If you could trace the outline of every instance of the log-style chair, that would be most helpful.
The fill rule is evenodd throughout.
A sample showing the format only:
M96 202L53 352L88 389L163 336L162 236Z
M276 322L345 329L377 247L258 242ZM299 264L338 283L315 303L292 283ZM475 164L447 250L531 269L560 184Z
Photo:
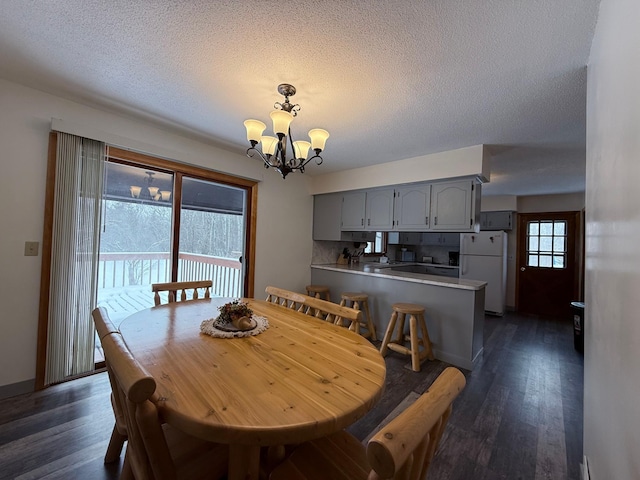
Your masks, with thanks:
M265 290L267 294L266 301L273 303L292 309L303 312L305 311L304 305L306 296L305 295L272 286L267 286Z
M117 391L117 386L112 371L107 364L107 369L112 391L110 398L115 420L114 426L104 459L105 464L114 462L119 459L124 443L127 439L127 431L126 422L123 415L123 409L120 403L120 397L112 393ZM103 339L110 334L119 334L118 329L114 326L109 317L107 310L101 307L92 310L92 316L94 323L100 342L103 343Z
M200 298L198 289L204 289L204 293L202 298L210 298L212 284L212 280L206 280L204 281L174 282L166 283L158 283L152 284L152 292L154 292L154 300L155 306L161 305L161 298L158 292L168 292L168 303L172 303L178 301L187 301L188 299L187 292L192 290L192 297L188 300L195 300Z
M356 438L344 431L303 444L295 449L291 456L272 471L270 480L317 480L321 479L344 480L390 479L399 480L421 480L425 478L432 459L438 446L452 409L452 402L464 387L466 382L464 375L457 368L447 367L423 395L397 417L375 434L366 447Z
M348 326L351 331L356 331L356 327L362 320L362 311L353 308L339 305L329 301L318 298L307 296L305 300L306 313L312 315L317 318L342 326Z
M291 308L311 316L339 325L343 325L347 323L352 331L355 331L355 327L362 319L362 315L359 310L349 307L339 305L332 302L302 294L278 288L279 287L268 286L265 290L267 294L267 301Z
M114 333L103 338L103 347L106 361L113 372L117 389L114 393L119 395L121 404L125 407L123 411L128 431L128 441L121 479L153 479L157 480L192 479L221 479L226 477L228 462L228 446L203 441L185 434L166 424L162 425L155 405L151 400L156 388L156 382L133 357L120 334Z

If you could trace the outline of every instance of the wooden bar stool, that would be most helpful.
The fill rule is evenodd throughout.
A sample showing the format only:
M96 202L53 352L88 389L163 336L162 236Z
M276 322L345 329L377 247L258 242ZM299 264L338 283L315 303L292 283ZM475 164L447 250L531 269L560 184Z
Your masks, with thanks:
M417 372L420 371L420 362L425 358L432 360L434 359L431 344L424 317L425 308L420 305L405 303L396 303L391 306L393 310L388 327L385 333L382 343L380 351L383 356L386 355L388 349L407 355L411 355L412 361L412 370ZM409 315L409 336L404 334L405 315ZM391 340L396 325L398 325L397 333L394 341ZM410 349L403 344L408 341L410 342ZM418 335L418 327L422 335ZM422 350L419 349L422 344Z
M330 301L330 290L328 286L322 285L307 285L306 287L307 295L310 296ZM324 294L324 299L323 297Z
M360 327L364 327L367 331L361 335L366 338L370 338L373 342L377 340L375 329L375 327L371 319L368 303L368 295L364 293L343 292L341 295L341 299L340 306L350 306L359 311L362 305L363 318L364 322L353 322L357 324L350 326L350 329L360 334Z

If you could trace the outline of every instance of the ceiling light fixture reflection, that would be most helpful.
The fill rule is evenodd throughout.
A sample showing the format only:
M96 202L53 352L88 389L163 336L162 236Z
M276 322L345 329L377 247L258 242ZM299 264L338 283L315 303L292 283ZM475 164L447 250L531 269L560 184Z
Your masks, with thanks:
M142 187L134 185L130 186L130 192L132 197L138 199L142 196L143 200L145 198L157 201L161 200L164 201L169 201L171 196L171 191L160 190L159 187L152 186L153 180L153 175L155 175L155 172L146 171L148 172L144 172L149 176L145 179L147 184L146 191L143 191ZM148 192L148 198L146 193Z

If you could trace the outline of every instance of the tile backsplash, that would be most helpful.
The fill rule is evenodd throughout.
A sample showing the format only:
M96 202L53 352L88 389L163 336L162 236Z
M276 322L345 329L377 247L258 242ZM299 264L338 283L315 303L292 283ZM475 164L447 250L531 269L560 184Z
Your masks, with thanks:
M333 264L337 262L338 256L342 253L344 248L347 248L352 253L356 250L354 247L354 242L350 241L339 242L335 241L313 241L312 264ZM361 261L365 261L363 258Z
M338 257L342 252L345 247L352 253L355 249L352 241L339 242L335 241L313 241L312 264L333 264L337 262ZM447 265L449 261L449 251L459 251L459 248L452 246L436 246L420 245L412 246L406 245L408 250L415 252L415 256L416 262L421 262L423 256L432 256L434 263L443 264ZM391 261L396 260L396 252L400 250L400 245L389 245L387 255ZM361 257L360 262L373 261L378 261L378 257L373 257L369 258Z

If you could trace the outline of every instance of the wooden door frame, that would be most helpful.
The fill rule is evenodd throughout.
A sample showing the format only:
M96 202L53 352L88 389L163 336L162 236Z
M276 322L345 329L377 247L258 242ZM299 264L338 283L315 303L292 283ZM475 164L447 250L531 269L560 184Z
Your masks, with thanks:
M574 251L574 279L572 289L576 299L582 298L580 292L582 279L584 278L584 272L583 251L581 247L583 243L584 235L583 223L581 222L580 211L556 211L552 212L518 212L516 246L515 296L515 305L516 311L519 311L520 305L520 268L526 263L523 254L522 242L526 240L526 223L528 218L547 216L551 219L555 216L574 217L575 226Z
M252 298L254 294L258 182L178 162L118 148L107 146L107 159L111 158L133 166L142 167L146 166L207 181L211 181L244 189L247 194L246 211L245 250L243 258L244 284L244 296ZM50 132L49 141L46 183L42 253L36 359L35 389L39 390L44 388L48 334L48 327L53 221L57 142L57 132ZM179 220L173 227L173 237L180 230ZM174 209L181 199L172 196ZM176 242L171 241L172 247Z

